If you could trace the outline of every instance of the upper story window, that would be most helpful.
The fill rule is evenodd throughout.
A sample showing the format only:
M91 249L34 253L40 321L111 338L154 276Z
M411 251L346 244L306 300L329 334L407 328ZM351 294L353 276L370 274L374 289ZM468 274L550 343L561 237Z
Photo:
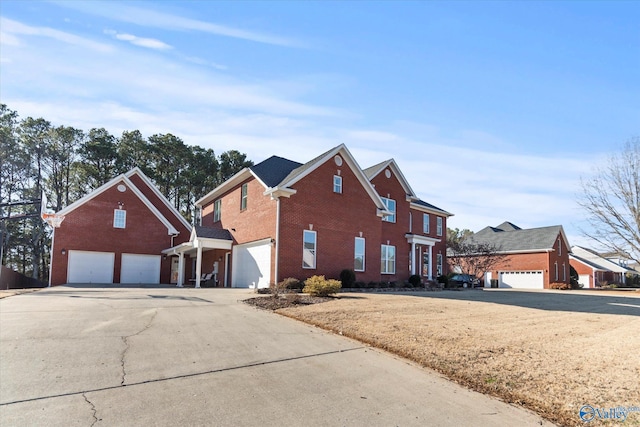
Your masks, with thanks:
M561 256L562 256L562 242L560 238L558 240L558 255Z
M359 272L365 271L365 239L360 237L355 237L354 264L354 271L361 271Z
M303 268L308 269L316 269L316 252L317 234L315 231L305 230L303 232Z
M388 198L383 197L381 198L385 205L387 210L393 213L390 215L383 217L383 221L391 222L395 223L396 221L396 201Z
M244 211L247 207L248 191L248 185L249 184L245 183L241 186L241 204L240 209Z
M222 201L223 200L219 199L214 202L213 221L217 222L221 220L221 213Z
M443 234L443 221L442 217L437 217L437 228L436 232L437 236L442 236Z
M113 227L116 228L122 228L122 229L126 228L126 211L121 209L116 209L114 210L114 214Z
M425 234L429 234L430 232L430 222L429 224L430 219L430 215L425 213L424 215L423 213L423 233Z
M333 178L333 192L336 193L342 193L342 177L340 176L334 175Z

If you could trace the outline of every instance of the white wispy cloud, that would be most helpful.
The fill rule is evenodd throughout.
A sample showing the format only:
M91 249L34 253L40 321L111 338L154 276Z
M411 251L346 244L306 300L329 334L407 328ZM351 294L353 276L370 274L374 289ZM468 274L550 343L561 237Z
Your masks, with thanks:
M77 10L85 13L105 17L116 21L129 23L142 26L158 28L167 30L190 31L196 31L255 42L290 47L305 47L302 42L289 38L277 36L260 32L246 30L204 21L133 6L127 3L93 1L88 3L72 1L56 1L57 5Z
M160 50L164 50L173 49L173 46L156 39L139 37L131 34L123 33L119 33L115 31L111 30L105 30L104 33L113 36L115 39L129 42L134 45L147 48Z
M78 46L105 53L113 51L112 46L91 40L66 32L47 27L33 26L27 25L17 21L0 16L0 26L4 34L2 43L7 43L4 37L8 37L8 45L18 46L20 43L19 35L26 36L35 36L48 38L63 42L67 44Z

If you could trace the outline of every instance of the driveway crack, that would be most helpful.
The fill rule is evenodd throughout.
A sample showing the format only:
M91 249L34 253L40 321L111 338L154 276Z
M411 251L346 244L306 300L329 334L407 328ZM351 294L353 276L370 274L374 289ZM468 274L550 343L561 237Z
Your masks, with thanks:
M138 335L144 332L150 328L158 313L158 309L155 309L153 314L145 326L137 332L133 334L126 336L121 337L124 344L124 348L121 355L121 367L122 371L121 382L121 386L125 386L127 372L126 371L125 361L128 351L130 347L129 339Z
M92 426L94 426L99 420L97 417L97 411L95 405L87 398L86 393L82 393L82 396L86 402L90 405L92 413L93 421L91 425Z

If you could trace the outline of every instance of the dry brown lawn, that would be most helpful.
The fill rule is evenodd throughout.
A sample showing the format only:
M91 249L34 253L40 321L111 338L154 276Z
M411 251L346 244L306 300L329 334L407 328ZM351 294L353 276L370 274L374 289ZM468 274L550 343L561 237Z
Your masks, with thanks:
M578 414L583 405L590 404L595 408L640 407L640 297L637 293L598 295L575 292L533 292L468 290L460 292L448 291L407 294L376 294L360 293L340 294L340 298L320 304L279 309L279 313L361 341L415 361L475 390L496 396L506 401L524 406L561 425L584 425ZM624 425L640 425L640 412L631 412ZM605 424L595 419L588 426Z

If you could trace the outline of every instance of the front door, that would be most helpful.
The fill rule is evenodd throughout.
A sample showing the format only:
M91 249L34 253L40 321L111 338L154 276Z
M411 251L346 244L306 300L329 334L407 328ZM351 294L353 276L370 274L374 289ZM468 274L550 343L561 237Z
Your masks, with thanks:
M171 264L171 284L176 283L178 282L179 268L179 258L177 257L172 257Z

